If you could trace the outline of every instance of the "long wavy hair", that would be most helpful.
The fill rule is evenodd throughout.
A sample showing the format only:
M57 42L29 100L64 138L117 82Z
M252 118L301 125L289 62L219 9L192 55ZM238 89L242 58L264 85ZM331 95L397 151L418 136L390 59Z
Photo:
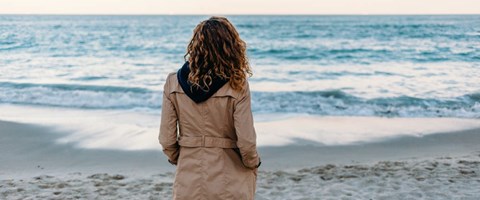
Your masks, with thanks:
M240 90L244 89L245 82L247 78L247 75L252 76L252 72L248 60L246 52L246 43L240 37L234 26L230 23L228 19L224 17L213 16L207 20L203 21L197 25L193 32L193 36L188 46L184 59L189 62L190 72L187 78L192 85L206 91L208 91L215 77L227 80L232 88L236 90Z

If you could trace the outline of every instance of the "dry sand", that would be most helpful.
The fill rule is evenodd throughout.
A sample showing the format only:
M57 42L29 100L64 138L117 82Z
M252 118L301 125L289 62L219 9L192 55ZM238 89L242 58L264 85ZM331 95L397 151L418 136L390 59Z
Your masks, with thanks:
M480 130L470 130L461 132L432 134L422 137L404 137L378 142L339 146L323 146L307 141L300 141L295 145L280 147L263 147L259 149L263 163L259 173L256 199L480 199ZM59 144L51 142L61 134L44 127L6 122L0 122L0 199L170 199L174 168L167 163L160 151L125 151L77 149L68 144Z
M367 165L360 164L346 165L337 165L331 164L291 171L259 171L257 199L413 199L480 199L480 151L475 154L455 158L449 157L441 157L433 159L404 161L383 161ZM156 174L146 177L130 177L119 174L98 173L94 174L71 173L60 176L43 175L24 179L5 179L0 181L1 199L171 199L173 179L173 173L169 172L161 174Z

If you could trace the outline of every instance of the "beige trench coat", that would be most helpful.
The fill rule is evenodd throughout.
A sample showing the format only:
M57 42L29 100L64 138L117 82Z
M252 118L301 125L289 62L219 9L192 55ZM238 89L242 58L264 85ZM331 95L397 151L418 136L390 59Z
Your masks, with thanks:
M256 137L251 110L251 102L249 86L246 81L246 89L242 91L233 90L228 83L226 84L207 100L198 104L191 100L183 91L177 80L176 73L170 73L167 78L164 88L161 122L159 140L165 154L171 163L177 165L173 190L174 199L194 200L198 199L205 200L227 199L244 200L254 199L257 173L255 168L260 162L256 147Z

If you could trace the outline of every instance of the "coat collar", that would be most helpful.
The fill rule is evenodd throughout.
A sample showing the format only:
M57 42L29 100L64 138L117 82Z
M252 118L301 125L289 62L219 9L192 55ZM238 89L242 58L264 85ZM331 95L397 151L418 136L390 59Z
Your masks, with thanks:
M212 84L210 86L208 91L205 91L197 87L192 87L192 85L188 80L188 76L190 72L189 63L185 61L185 64L178 70L177 75L178 82L181 87L187 96L191 99L196 103L199 103L207 100L208 99L218 91L224 85L229 81L218 77L213 77Z

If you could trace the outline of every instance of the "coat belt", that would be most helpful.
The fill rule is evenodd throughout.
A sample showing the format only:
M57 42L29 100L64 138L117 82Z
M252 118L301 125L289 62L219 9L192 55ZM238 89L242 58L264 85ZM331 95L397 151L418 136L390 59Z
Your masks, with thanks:
M237 148L236 141L232 140L228 138L224 138L207 136L200 136L196 137L186 136L180 136L178 142L180 146L187 147L208 147L229 148Z

